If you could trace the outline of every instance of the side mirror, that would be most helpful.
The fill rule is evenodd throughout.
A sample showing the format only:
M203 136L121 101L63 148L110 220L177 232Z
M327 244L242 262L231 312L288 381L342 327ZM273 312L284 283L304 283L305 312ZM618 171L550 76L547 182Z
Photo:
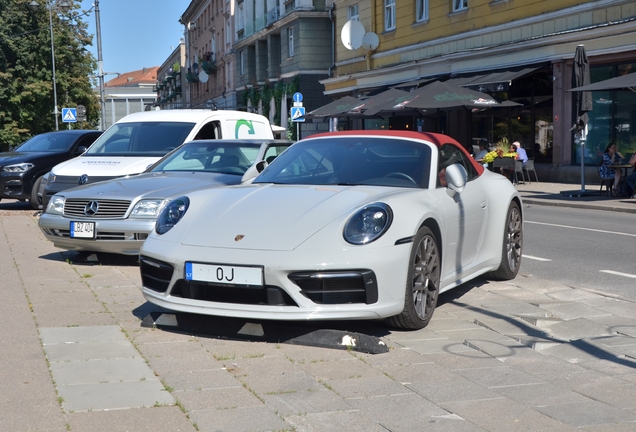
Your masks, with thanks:
M248 168L242 177L241 181L242 185L244 183L251 182L255 178L267 167L268 163L262 160Z
M82 146L80 146L75 150L74 154L79 155L80 155L86 152L87 148L88 147Z
M258 162L257 161L256 168L258 172L259 173L260 173L268 166L268 162L264 160L262 160Z
M458 164L452 164L446 168L445 177L447 184L447 193L450 197L454 197L456 193L461 193L463 190L467 181L467 173L465 169L462 165Z

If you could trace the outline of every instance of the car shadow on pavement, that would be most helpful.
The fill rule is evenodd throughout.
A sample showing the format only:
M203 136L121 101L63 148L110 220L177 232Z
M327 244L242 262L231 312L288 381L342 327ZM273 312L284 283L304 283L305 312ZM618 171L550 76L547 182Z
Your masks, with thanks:
M380 339L396 332L413 332L408 330L397 330L392 328L383 320L349 320L309 322L305 321L281 321L251 320L175 312L164 309L149 302L146 302L133 310L133 314L142 321L142 327L158 328L164 331L189 334L202 337L299 345L338 349L345 349L374 354L388 352L389 347ZM484 280L476 280L440 295L439 304L455 301L475 286L485 284Z
M116 254L89 252L83 251L79 252L75 251L61 251L58 252L42 255L38 258L54 261L68 262L70 264L82 266L104 265L109 266L115 266L136 267L139 265L138 256L132 256Z

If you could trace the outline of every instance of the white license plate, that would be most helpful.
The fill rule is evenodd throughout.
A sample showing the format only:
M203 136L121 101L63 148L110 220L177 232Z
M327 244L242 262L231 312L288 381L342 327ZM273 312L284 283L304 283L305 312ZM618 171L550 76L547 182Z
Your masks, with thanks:
M70 237L75 238L95 238L95 222L70 222Z
M238 285L263 286L263 271L262 267L232 266L226 265L185 262L185 280Z

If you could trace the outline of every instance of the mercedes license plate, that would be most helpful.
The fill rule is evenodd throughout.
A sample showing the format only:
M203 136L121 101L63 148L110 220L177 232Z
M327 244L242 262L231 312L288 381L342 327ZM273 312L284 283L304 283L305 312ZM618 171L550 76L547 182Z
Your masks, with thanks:
M187 262L185 264L185 279L191 281L198 281L224 284L258 286L263 286L263 267L236 266L216 264L210 264Z
M70 237L75 238L91 238L91 239L95 238L95 222L70 222Z

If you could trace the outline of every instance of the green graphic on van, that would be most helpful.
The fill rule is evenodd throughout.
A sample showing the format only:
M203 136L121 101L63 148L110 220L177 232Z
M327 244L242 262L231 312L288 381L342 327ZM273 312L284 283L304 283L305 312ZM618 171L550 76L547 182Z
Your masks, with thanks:
M255 132L252 122L244 119L243 119L236 121L235 134L235 138L238 139L239 137L239 130L241 126L247 126L248 128L248 134L252 135L256 133Z

